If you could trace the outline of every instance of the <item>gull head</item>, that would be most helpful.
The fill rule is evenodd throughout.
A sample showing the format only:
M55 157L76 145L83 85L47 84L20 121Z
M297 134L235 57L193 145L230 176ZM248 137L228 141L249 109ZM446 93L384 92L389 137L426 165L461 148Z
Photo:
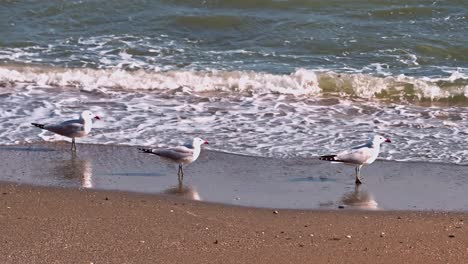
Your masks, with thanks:
M386 138L382 136L378 135L374 135L372 139L371 140L373 144L381 145L379 144L386 142L391 143L391 140L388 138Z
M86 110L82 112L80 117L82 118L80 119L86 120L90 120L95 119L100 120L101 118L99 116L95 115L90 111L88 110Z
M194 148L195 146L199 146L198 147L204 144L209 144L208 141L202 139L198 137L195 137L193 140L192 146L193 144Z

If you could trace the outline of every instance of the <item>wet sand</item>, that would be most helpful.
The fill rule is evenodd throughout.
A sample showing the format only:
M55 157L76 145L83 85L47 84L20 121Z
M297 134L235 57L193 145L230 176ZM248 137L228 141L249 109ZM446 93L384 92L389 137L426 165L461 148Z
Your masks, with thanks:
M0 263L427 263L463 263L468 256L468 213L458 213L344 210L338 211L286 210L258 209L191 201L169 196L64 188L35 187L2 183L0 187Z
M299 209L338 209L339 207L378 210L417 210L468 211L468 181L467 166L416 162L398 162L378 161L362 170L363 184L357 189L354 183L354 167L320 161L315 157L300 159L281 159L253 157L203 150L199 160L185 168L185 178L182 186L178 185L176 165L168 163L156 156L141 153L133 146L99 145L79 144L77 155L71 155L68 142L58 142L11 146L0 146L0 181L5 181L37 185L114 190L183 196L189 199L253 207Z

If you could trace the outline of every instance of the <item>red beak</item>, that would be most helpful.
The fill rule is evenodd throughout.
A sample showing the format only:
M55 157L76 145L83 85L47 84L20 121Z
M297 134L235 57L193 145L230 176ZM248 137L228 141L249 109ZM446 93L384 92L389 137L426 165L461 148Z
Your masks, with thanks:
M388 137L385 141L386 142L391 143L391 141Z
M98 116L93 117L98 120L100 120L102 119Z
M208 141L204 141L203 145L204 144L209 144Z

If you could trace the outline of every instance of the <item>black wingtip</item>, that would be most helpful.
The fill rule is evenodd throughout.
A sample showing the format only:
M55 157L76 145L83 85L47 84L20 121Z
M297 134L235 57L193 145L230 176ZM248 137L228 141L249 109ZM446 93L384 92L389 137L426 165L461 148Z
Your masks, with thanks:
M138 150L143 151L140 153L153 153L151 149L138 148Z
M44 129L45 125L44 124L32 123L31 122L32 125L39 128Z
M320 155L319 160L330 161L337 161L336 159L336 155L324 155L326 156L321 156Z

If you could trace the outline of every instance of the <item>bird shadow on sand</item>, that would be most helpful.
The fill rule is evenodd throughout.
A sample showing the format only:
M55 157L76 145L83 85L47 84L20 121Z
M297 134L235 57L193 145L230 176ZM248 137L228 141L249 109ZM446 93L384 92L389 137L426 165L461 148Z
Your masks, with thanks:
M51 148L37 147L11 147L7 146L9 147L0 147L0 151L15 151L34 152L52 152L57 150Z
M290 179L287 181L292 182L337 182L337 180L332 178L320 177L314 177L311 176L307 177L302 177Z

